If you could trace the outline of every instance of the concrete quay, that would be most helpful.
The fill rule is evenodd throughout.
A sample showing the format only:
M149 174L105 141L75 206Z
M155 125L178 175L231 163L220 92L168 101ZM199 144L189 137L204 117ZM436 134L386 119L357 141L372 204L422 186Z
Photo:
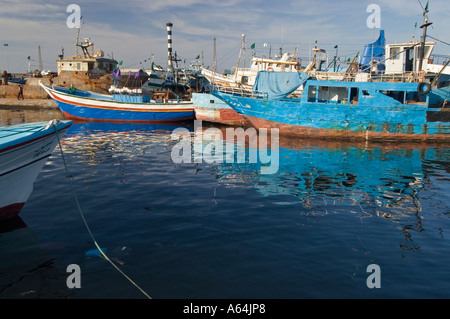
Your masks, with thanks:
M0 107L4 109L12 108L31 109L31 108L58 109L56 102L53 101L55 100L49 99L29 99L25 98L24 100L19 100L16 98L0 98Z

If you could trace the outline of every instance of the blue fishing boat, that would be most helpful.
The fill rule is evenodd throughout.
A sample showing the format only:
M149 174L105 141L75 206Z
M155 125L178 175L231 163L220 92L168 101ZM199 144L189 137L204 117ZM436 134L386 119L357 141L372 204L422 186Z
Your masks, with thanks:
M58 139L62 137L72 124L72 121L62 121L54 120L49 122L39 122L5 126L0 127L0 187L1 191L0 202L0 219L6 219L18 215L20 211L25 204L33 189L33 185L42 168L58 143Z
M175 122L193 119L194 115L193 103L190 101L184 101L179 99L162 101L150 100L150 97L142 94L100 94L89 91L82 90L72 87L68 88L48 86L40 83L41 87L45 90L50 97L54 99L60 109L66 118L75 120L90 121L123 122L149 123Z
M449 67L450 58L444 65L435 65L428 63L433 44L426 42L426 29L432 23L427 20L427 10L424 10L423 33L421 42L388 47L388 53L384 52L384 30L376 42L368 46L360 67L347 71L342 78L334 81L328 80L321 80L307 72L274 72L260 71L251 92L231 92L218 88L213 94L224 101L240 114L253 126L258 129L278 128L280 134L337 139L384 141L389 140L450 142L450 109L448 104L450 100ZM288 98L288 96L302 85L304 90L299 98ZM360 68L365 71L354 72Z
M281 134L309 137L334 138L354 140L384 140L450 141L450 108L447 108L450 97L450 86L432 89L430 83L384 82L322 81L309 79L309 74L293 72L260 72L254 87L254 91L250 93L229 92L217 90L212 93L223 100L240 114L253 126L258 129L265 129L277 128ZM300 85L305 86L302 95L299 99L285 98Z

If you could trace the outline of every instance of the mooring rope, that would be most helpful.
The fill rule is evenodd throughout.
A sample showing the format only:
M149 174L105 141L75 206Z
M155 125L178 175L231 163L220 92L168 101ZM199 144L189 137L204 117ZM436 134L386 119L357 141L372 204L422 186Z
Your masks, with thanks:
M90 229L80 205L70 176L70 172L66 162L59 135L57 128L54 122L52 122L53 127L54 126L60 150L68 180L79 212L87 230L95 245L105 259L128 280L138 289L149 299L152 299L146 292L127 275L115 264L113 262L102 250Z

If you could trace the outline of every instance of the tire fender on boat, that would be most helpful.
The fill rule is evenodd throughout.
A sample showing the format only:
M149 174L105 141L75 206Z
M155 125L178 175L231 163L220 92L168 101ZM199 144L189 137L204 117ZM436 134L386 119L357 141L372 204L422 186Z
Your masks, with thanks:
M417 90L419 94L424 95L422 94L427 94L431 89L431 85L427 83L421 82L420 82L417 87Z

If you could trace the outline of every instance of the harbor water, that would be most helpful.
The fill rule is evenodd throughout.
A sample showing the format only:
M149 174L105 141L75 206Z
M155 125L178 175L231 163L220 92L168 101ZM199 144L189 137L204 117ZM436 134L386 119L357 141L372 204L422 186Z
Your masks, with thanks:
M272 160L278 160L272 173L261 170L269 164L250 161L251 145L240 146L248 158L244 161L212 161L205 157L197 161L176 161L183 136L195 139L195 124L188 122L181 125L169 125L93 123L74 123L62 140L62 151L57 147L37 178L33 192L17 219L0 225L0 298L138 299L146 297L134 285L97 252L92 237L83 221L84 217L96 241L113 263L150 296L155 299L232 299L379 298L450 298L450 149L435 145L372 145L280 138L271 147ZM56 110L24 111L2 110L1 125L64 118ZM81 287L68 288L68 265L79 265ZM226 141L216 136L211 138L220 146ZM216 126L203 123L204 129ZM197 156L193 148L189 158ZM208 147L208 141L202 140L203 146Z

